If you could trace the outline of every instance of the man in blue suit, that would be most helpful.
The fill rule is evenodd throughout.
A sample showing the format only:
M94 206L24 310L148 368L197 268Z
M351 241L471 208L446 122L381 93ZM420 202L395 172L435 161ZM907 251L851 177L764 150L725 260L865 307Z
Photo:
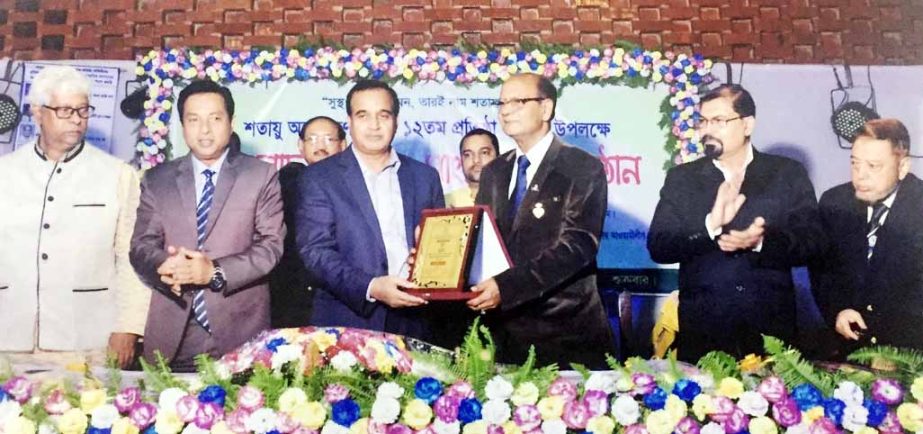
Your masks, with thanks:
M435 169L395 152L391 144L396 131L399 103L395 91L382 81L364 80L356 84L347 94L346 103L351 146L343 152L308 167L297 183L302 194L295 218L296 244L307 269L319 278L323 285L315 296L311 324L321 326L348 326L396 333L425 339L429 338L429 329L420 309L427 302L400 289L412 286L400 272L414 240L414 233L423 209L445 207L439 176Z

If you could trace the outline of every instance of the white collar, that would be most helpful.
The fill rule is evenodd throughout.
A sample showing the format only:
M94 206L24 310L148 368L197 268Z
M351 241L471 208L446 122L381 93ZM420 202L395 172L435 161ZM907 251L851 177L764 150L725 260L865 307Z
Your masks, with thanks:
M397 153L393 146L391 147L387 164L383 167L381 171L377 173L375 173L366 165L361 157L356 150L354 145L350 146L350 147L359 164L361 170L363 175L376 174L383 172L386 169L392 166L394 166L395 171L400 168L400 160Z
M516 155L517 161L520 156L525 155L529 161L531 167L538 167L549 149L554 137L553 133L550 129L527 153L523 153L519 146L516 147Z
M217 175L220 171L227 156L229 151L229 147L224 150L224 151L220 157L210 166L207 165L190 152L190 155L192 159L193 168L196 175L203 174L204 170L208 169L215 173L212 175Z

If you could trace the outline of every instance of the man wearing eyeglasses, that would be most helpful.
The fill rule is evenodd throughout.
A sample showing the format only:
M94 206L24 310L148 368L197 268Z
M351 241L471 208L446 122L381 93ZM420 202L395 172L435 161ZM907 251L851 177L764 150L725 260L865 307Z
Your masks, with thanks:
M887 345L923 349L923 230L919 224L923 212L923 182L910 172L910 134L898 119L874 119L866 122L853 141L850 161L852 180L832 188L822 195L819 206L824 227L829 239L829 248L811 269L812 286L817 304L826 321L838 334L832 341L840 352L833 357L841 358L861 345Z
M499 360L521 364L526 359L530 345L534 346L539 364L556 363L566 369L572 361L596 370L606 368L605 354L615 355L613 337L596 285L596 259L607 202L607 184L603 166L599 159L579 149L567 145L551 132L551 122L554 118L557 96L557 89L548 79L536 74L521 74L510 78L501 87L499 103L499 120L504 132L515 140L518 147L494 160L482 170L476 204L491 206L514 266L510 269L478 284L471 289L479 294L467 303L475 311L486 311L497 335Z
M297 180L306 166L300 162L294 161L279 169L279 181L281 185L286 226L289 230L286 235L283 256L271 275L270 281L271 291L271 317L273 328L308 326L313 300L313 292L317 284L316 280L304 266L298 253L295 241L295 210L298 192ZM332 118L324 116L316 116L305 122L300 131L298 145L300 153L308 164L314 164L340 152L345 148L346 133L342 126Z
M824 241L813 187L803 166L794 160L758 152L750 141L756 124L754 101L749 93L739 85L722 85L702 97L698 129L707 157L669 169L648 234L648 248L653 261L664 264L679 263L679 333L677 337L678 356L684 360L695 361L710 350L721 350L738 357L762 352L762 335L774 336L792 343L795 337L795 297L791 268L804 265L823 248Z
M32 116L41 133L36 141L0 158L0 277L0 350L17 352L76 351L88 356L92 364L105 362L104 347L121 367L127 367L134 359L136 342L143 333L150 295L129 264L128 251L139 198L139 180L132 167L85 142L89 118L94 110L89 101L91 82L82 74L70 66L47 66L35 76L28 95Z

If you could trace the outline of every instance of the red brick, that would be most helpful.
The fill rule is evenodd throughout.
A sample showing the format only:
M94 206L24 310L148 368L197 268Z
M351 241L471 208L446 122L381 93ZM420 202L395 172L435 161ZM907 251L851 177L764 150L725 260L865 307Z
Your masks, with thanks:
M498 19L499 18L519 18L519 11L514 8L491 8L485 10L483 14L485 17L490 18Z
M515 23L515 29L520 32L539 32L545 30L551 30L551 21L547 20L517 20Z

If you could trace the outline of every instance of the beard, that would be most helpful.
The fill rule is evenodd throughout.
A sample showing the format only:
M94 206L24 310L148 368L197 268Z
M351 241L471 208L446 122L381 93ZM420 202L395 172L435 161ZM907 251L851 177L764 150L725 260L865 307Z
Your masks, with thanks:
M719 139L711 135L707 134L702 137L702 142L704 146L704 155L709 158L713 158L714 159L719 157L723 154L724 148L723 142Z

